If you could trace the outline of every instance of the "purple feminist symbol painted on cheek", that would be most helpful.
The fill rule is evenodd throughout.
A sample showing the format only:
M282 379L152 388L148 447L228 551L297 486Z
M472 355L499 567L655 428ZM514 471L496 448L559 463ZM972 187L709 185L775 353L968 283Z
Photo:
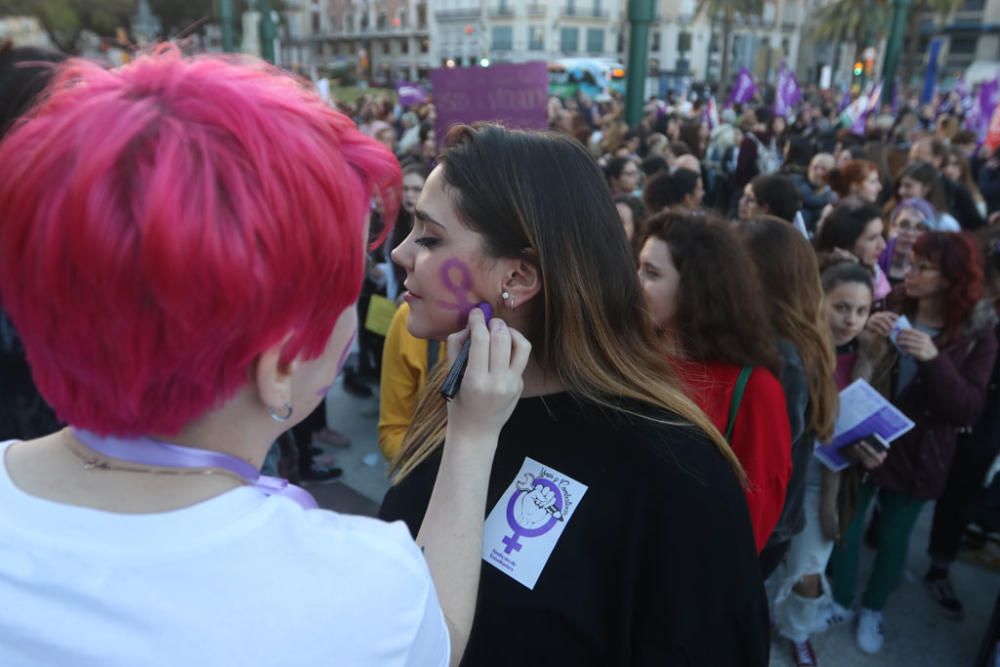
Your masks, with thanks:
M456 311L458 315L458 325L461 329L466 325L469 313L479 303L470 298L473 288L473 278L470 268L457 258L452 258L442 264L440 270L440 278L443 285L454 296L454 302L439 300L438 305L446 309ZM454 279L456 272L458 276L458 282Z
M552 481L527 475L526 481L517 483L518 488L507 505L506 518L512 532L512 536L506 536L501 540L505 546L504 553L509 554L522 548L519 539L523 537L531 538L541 536L553 528L557 522L563 520L564 501L561 489Z

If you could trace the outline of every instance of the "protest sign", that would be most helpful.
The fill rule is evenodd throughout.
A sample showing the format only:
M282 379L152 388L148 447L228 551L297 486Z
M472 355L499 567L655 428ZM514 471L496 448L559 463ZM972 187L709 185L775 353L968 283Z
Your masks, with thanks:
M545 62L494 65L489 67L449 68L436 69L431 72L432 94L437 113L436 131L439 142L452 124L480 121L497 121L510 128L529 129L546 129L548 125L546 104L548 95L548 70Z

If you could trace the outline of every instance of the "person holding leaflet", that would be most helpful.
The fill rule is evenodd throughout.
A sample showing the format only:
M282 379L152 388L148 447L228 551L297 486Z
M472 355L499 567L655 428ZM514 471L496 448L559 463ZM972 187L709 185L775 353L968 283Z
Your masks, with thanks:
M915 423L915 427L893 443L883 464L861 485L855 515L831 557L834 599L841 607L850 608L854 602L861 538L869 505L878 491L881 511L877 530L877 556L862 599L856 637L859 648L870 655L878 652L883 644L882 611L903 570L910 536L924 503L939 497L945 489L958 431L974 424L983 406L998 344L993 329L997 317L991 303L980 300L983 293L983 277L978 249L964 234L949 232L927 232L916 241L904 284L889 297L890 310L872 315L866 328L877 337L871 385ZM912 328L895 327L903 315L912 322Z
M489 478L457 481L482 485L487 492L479 602L464 665L659 665L670 664L767 665L769 645L767 611L737 460L712 424L683 393L646 320L638 280L631 268L630 245L598 165L572 138L479 125L452 128L440 164L430 176L418 201L414 231L392 254L406 271L411 335L441 341L463 327L462 306L487 301L494 319L502 318L532 341L532 355L524 374L524 393L503 431ZM443 477L452 444L441 436L452 428L451 405L440 393L449 366L442 364L431 374L396 463L395 478L379 512L382 519L404 519L413 534L426 530L435 481ZM476 381L466 372L461 391Z
M376 193L392 215L398 205L400 174L394 156L292 78L256 59L184 58L174 46L163 46L118 70L74 59L58 70L47 96L0 145L0 295L23 340L40 391L70 427L39 439L0 443L0 664L17 666L236 664L422 666L458 665L475 610L487 481L501 428L518 400L531 346L497 317L488 331L481 311L472 308L448 347L450 359L470 340L464 385L448 406L447 451L416 544L402 525L319 510L308 493L258 472L272 441L316 408L343 364L358 326L355 305L363 277L369 203Z
M820 663L810 640L811 635L853 618L852 613L833 602L825 571L842 523L849 523L862 469L855 465L837 473L826 469L817 457L811 453L806 468L803 502L805 524L803 530L792 538L782 571L783 578L774 602L773 616L777 633L788 640L792 656L799 667L814 667ZM847 260L834 263L823 270L821 277L824 299L822 307L824 324L836 349L836 368L830 372L830 381L835 381L838 391L870 371L871 361L857 341L868 318L873 299L873 285L871 273L857 262ZM858 461L864 469L874 469L884 461L885 453L872 452L862 441L857 447Z

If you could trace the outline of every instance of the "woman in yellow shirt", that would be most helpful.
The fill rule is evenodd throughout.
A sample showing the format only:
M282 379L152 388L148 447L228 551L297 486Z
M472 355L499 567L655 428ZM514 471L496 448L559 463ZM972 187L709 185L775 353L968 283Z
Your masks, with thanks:
M429 370L437 361L440 351L440 343L429 344L427 340L414 337L407 329L407 322L410 306L404 302L396 311L385 339L380 388L380 412L378 426L379 446L385 458L391 462L399 451L405 434L411 422Z

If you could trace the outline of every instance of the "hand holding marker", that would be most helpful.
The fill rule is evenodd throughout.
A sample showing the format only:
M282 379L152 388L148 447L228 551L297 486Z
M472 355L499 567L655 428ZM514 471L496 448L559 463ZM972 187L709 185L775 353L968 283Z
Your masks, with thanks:
M460 351L453 363L446 378L441 390L441 394L444 399L449 401L457 395L467 366L471 343L471 335L463 343ZM479 303L476 307L483 311L485 323L488 325L492 316L492 308L486 301Z

